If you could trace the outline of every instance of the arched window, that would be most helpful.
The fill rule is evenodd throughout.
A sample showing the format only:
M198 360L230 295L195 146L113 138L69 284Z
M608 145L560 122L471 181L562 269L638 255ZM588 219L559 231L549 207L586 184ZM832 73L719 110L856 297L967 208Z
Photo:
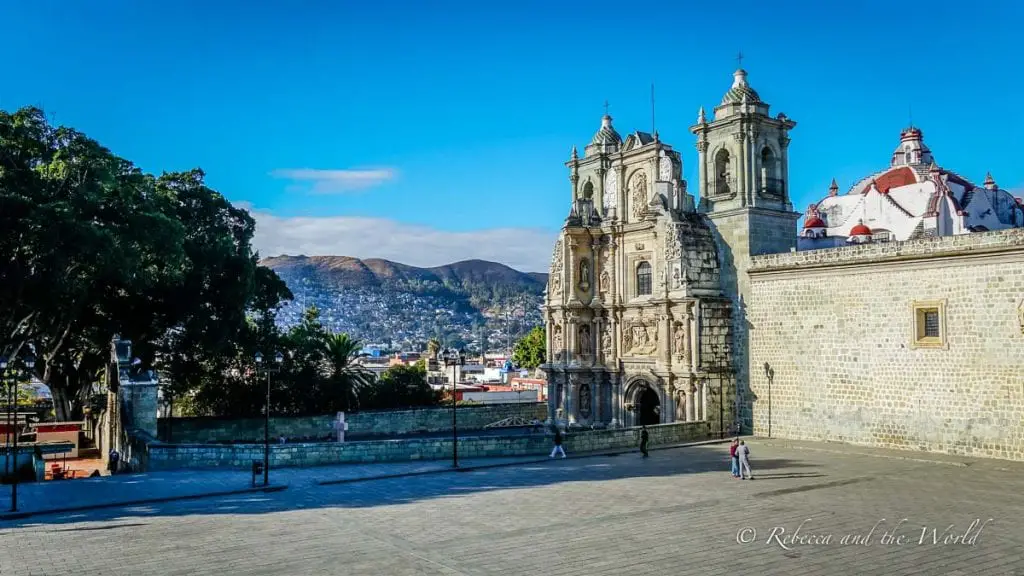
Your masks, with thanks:
M904 153L904 163L909 166L912 162L912 153L910 148L909 146L905 148Z
M730 155L727 150L721 149L716 153L714 162L715 170L715 189L714 193L719 195L728 194L731 189L731 178Z
M781 183L775 173L775 158L771 149L766 145L761 152L761 170L762 190L768 193L775 194L781 194Z
M645 261L643 261L638 264L636 271L637 296L650 295L652 292L652 271L650 263Z
M583 188L583 199L591 199L593 196L593 189L594 187L592 182L588 179L585 184Z

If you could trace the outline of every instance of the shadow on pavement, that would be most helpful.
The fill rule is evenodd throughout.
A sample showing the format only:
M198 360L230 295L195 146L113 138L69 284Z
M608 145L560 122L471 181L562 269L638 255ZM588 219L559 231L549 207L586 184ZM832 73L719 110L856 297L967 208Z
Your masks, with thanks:
M457 474L446 473L364 481L328 486L294 486L288 490L272 494L257 493L187 501L106 508L73 513L41 515L18 520L0 521L0 534L13 528L44 527L63 524L165 516L217 515L221 514L254 515L313 508L337 509L391 506L431 499L450 498L485 491L528 489L562 483L580 484L583 491L587 483L640 478L661 478L670 483L672 478L693 474L721 474L723 483L728 477L730 466L728 454L719 446L699 446L652 451L648 459L629 453L613 457L598 455L467 471ZM801 473L795 470L818 467L817 463L777 458L751 462L755 476L764 470L779 470L778 478L818 478L826 475L815 473ZM73 528L68 530L109 529L130 527L137 524L122 523L114 526Z

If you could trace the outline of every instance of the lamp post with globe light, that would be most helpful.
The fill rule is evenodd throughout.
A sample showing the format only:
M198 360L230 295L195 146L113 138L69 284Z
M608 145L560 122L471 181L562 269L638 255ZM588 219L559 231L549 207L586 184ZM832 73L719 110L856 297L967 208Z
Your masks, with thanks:
M284 359L284 355L280 352L276 352L274 356L275 367L260 368L263 366L263 356L261 352L257 351L254 355L256 366L257 377L262 372L266 372L267 380L265 414L264 455L263 473L264 477L263 482L265 486L269 485L269 434L270 412L271 374L273 372L279 371Z
M22 358L23 369L14 371L13 377L7 377L8 364L6 360L0 360L0 372L5 378L4 383L7 388L8 396L13 413L13 429L12 453L8 452L7 459L13 462L12 467L11 513L17 511L18 468L17 464L19 431L18 426L17 406L18 383L21 378L30 376L35 364L35 358L31 352ZM11 417L6 422L11 426Z
M464 351L451 348L437 352L437 360L439 364L443 363L447 367L451 366L453 370L452 389L452 407L453 429L453 468L458 468L458 462L457 443L458 439L457 432L457 367L465 365L466 357Z

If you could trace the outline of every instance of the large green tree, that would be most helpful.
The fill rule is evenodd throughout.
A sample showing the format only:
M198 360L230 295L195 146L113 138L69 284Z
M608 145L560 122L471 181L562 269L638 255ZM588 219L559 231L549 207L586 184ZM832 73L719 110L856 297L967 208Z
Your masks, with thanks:
M281 299L291 297L283 283L271 271L261 271L250 243L256 226L251 217L205 185L203 172L196 170L152 177L76 130L49 125L40 109L26 108L13 113L0 112L0 244L0 353L13 359L31 342L37 355L36 376L51 388L57 419L76 418L110 357L110 343L115 334L132 340L145 367L156 367L184 388L193 387L206 375L220 371L221 357L244 335L247 313L270 311Z
M513 361L520 367L532 370L536 368L545 362L546 350L546 332L543 326L535 327L515 344L513 351Z

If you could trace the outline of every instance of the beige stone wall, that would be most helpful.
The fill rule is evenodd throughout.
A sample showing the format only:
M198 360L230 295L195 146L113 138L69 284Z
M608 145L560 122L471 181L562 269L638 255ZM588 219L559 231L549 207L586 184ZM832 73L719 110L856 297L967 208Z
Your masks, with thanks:
M751 297L746 309L750 339L750 372L755 434L776 436L1024 460L1024 229L756 257L749 268ZM914 302L939 301L945 305L945 345L935 348L914 348ZM770 389L765 363L775 372Z

